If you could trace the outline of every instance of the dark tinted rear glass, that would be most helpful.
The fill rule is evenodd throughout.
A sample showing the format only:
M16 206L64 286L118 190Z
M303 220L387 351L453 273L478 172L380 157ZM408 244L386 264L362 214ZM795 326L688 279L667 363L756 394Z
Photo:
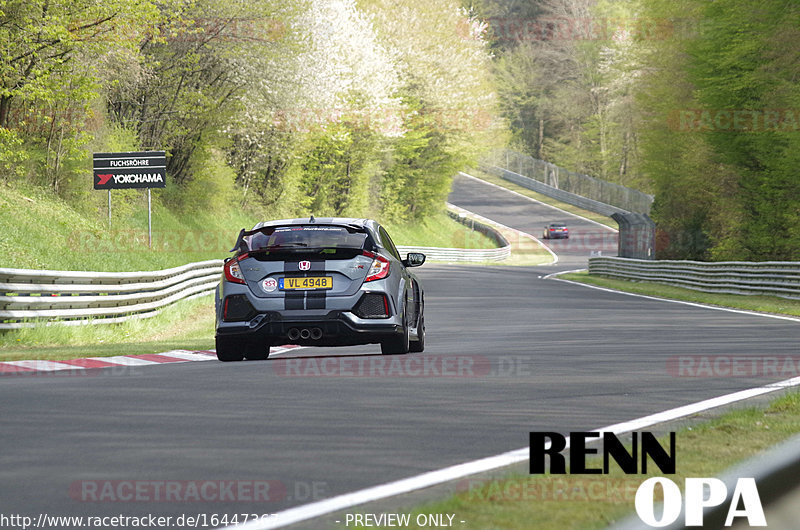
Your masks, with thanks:
M306 248L341 248L362 249L367 236L365 232L349 231L346 227L330 226L286 226L266 229L264 233L258 233L249 237L248 245L250 250L276 249L293 248L299 249Z

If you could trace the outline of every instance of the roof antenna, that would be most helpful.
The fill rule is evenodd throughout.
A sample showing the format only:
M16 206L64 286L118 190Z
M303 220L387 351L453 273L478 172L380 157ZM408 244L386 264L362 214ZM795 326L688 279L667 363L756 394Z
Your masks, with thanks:
M310 217L309 222L311 223L315 223L315 218L313 214L311 214Z

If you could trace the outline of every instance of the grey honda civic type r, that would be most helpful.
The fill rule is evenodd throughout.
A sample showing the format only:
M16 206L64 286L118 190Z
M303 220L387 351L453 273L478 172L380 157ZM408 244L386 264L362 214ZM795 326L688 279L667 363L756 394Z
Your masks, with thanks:
M401 257L386 230L374 220L347 218L312 218L271 221L257 224L252 230L241 230L233 250L234 256L225 260L222 279L216 290L216 352L220 361L262 360L268 357L271 346L290 344L309 346L336 346L380 343L382 354L401 354L424 351L425 334L423 286L409 269L424 264L425 254L409 252L405 258Z

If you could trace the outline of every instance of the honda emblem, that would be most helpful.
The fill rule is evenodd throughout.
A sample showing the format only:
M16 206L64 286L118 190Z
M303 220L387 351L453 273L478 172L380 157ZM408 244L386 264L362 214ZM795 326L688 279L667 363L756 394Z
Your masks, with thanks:
M311 267L311 262L309 261L300 261L299 264L299 270L304 271L308 271Z

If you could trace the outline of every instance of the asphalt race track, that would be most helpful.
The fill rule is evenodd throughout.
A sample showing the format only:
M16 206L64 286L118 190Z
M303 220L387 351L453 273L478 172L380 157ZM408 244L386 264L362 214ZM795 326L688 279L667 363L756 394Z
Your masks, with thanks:
M613 245L612 231L469 179L459 178L449 201L539 237L548 222L565 221L573 233L570 240L549 242L560 258L557 265L536 268L426 265L418 271L426 286L427 347L425 353L382 358L377 347L305 349L262 362L220 363L215 361L87 371L81 375L0 376L0 513L30 515L177 515L267 513L526 446L530 430L589 430L788 377L683 377L673 371L677 355L759 356L796 355L800 326L795 322L700 308L610 293L542 278L546 273L583 267L590 252ZM165 497L166 481L178 485L173 501L155 502ZM253 487L268 501L253 502ZM226 483L229 495L218 492L220 480ZM207 486L206 492L190 493L194 486Z
M496 187L475 179L458 176L456 180L449 198L449 202L493 220L537 237L558 255L558 264L540 269L546 273L587 267L588 257L594 253L613 256L617 256L617 235L615 231L605 226L514 194L502 191ZM542 239L544 226L554 222L564 222L570 230L570 238L546 240Z

